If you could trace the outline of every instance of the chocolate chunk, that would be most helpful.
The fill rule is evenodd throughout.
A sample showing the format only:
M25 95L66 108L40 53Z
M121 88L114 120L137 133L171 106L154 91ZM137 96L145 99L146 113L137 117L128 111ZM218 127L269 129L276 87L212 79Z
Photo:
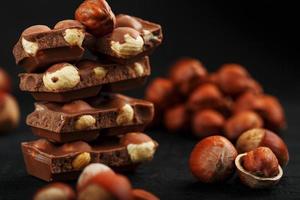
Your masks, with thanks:
M96 96L101 91L99 90L110 92L117 92L137 87L141 85L151 73L151 69L148 57L144 57L134 63L129 64L125 66L123 65L112 63L101 63L97 61L89 60L83 60L74 65L66 63L55 64L45 72L40 74L32 73L24 73L19 75L20 79L20 88L22 91L31 92L35 99L41 101L66 102L74 100Z
M92 35L87 33L83 25L78 22L74 20L63 20L65 21L58 22L56 26L52 29L44 25L38 25L27 28L22 34L19 40L13 49L13 53L15 57L17 64L23 66L27 72L40 72L45 70L49 65L61 62L70 62L77 61L81 59L85 51L84 47L92 46L95 40Z
M137 154L140 155L145 156L145 160L136 161L135 158L136 154L127 148L127 144L122 144L122 137L110 137L95 143L88 144L88 143L81 141L59 145L51 143L44 139L30 142L22 142L22 149L27 171L31 175L46 181L60 181L73 180L77 178L83 168L90 163L102 163L118 171L125 171L131 169L133 169L148 159L152 158L158 145L154 140L150 145L152 149L152 154ZM146 143L135 149L138 151L142 151L145 145L150 143ZM137 136L144 134L138 133Z
M143 57L152 53L152 51L162 43L163 36L161 26L138 18L126 15L118 15L116 24L117 28L110 34L98 39L95 49L92 49L93 52L101 58L107 58L116 62L124 64L133 62Z
M27 125L35 128L35 130L42 129L49 132L53 132L53 135L66 133L71 134L84 133L88 136L91 131L91 135L96 133L99 134L103 128L104 129L119 127L138 126L146 126L153 120L154 110L153 104L147 101L131 98L117 94L102 94L101 96L89 99L85 101L77 101L65 104L51 103L35 103L36 108L34 112L27 116ZM57 136L53 136L52 138L54 141ZM36 134L41 135L36 130ZM59 136L64 137L65 135Z

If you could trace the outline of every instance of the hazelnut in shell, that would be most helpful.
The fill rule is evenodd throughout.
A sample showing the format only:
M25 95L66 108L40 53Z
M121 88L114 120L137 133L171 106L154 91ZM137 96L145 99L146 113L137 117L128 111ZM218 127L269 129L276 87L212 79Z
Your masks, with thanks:
M265 147L260 147L252 151L238 155L235 161L235 164L237 168L239 176L242 182L246 185L252 188L265 188L270 187L278 183L281 178L283 174L283 171L279 164L277 159L274 153L269 148Z
M182 105L177 105L166 110L164 114L164 124L167 130L171 132L178 132L187 129L189 124L189 119L186 107L184 106L186 105L180 104Z
M189 162L189 166L192 173L199 181L206 183L212 183L221 182L227 180L233 173L235 169L234 162L237 155L237 151L230 141L224 137L220 136L210 136L200 141L195 147L192 152L190 156Z
M0 132L8 131L13 129L17 127L19 123L20 115L19 105L18 104L15 98L10 95L10 94L0 91Z
M52 183L41 189L36 193L33 199L34 200L73 200L77 199L74 197L76 197L75 193L71 187L65 184L61 183Z
M266 129L258 128L256 129L252 129L245 132L238 138L236 145L236 147L239 153L243 153L251 151L259 147L267 147L271 149L272 151L276 156L281 166L284 167L288 164L289 158L289 154L288 149L284 141L277 135L271 131L270 131Z
M225 124L225 135L229 140L234 141L244 132L251 129L256 128L262 128L263 126L263 120L259 115L254 112L250 111L245 111L236 114L229 118Z
M196 137L201 138L211 136L217 133L222 133L225 122L225 120L223 116L219 113L218 112L213 110L208 109L206 110L198 111L194 116L192 122L193 133Z
M194 90L197 86L205 81L207 75L207 71L203 64L198 60L197 59L187 58L183 58L178 61L171 67L170 71L169 76L173 83L177 86L179 91L184 95L189 95L190 92Z
M7 92L11 91L11 79L9 75L7 73L3 68L0 68L0 89L1 91L5 91Z

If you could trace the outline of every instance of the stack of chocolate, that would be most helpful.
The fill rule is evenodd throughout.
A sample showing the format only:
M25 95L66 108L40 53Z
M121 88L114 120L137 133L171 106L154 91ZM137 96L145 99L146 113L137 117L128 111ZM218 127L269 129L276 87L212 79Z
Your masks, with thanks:
M148 136L142 133L146 127L152 122L154 114L154 108L152 103L142 100L132 98L114 93L134 88L141 85L151 73L148 55L162 42L162 31L159 25L134 17L126 15L115 16L107 3L103 0L87 0L78 7L75 16L76 20L66 20L58 22L52 29L44 25L31 26L23 32L13 51L17 64L25 68L27 73L20 74L20 87L22 91L30 92L36 100L35 109L27 118L27 124L31 127L34 134L42 138L36 141L22 143L22 149L28 173L46 181L67 180L76 179L82 169L90 163L102 163L118 170L131 170L143 162L152 159L158 144ZM97 58L87 59L87 51L92 52Z

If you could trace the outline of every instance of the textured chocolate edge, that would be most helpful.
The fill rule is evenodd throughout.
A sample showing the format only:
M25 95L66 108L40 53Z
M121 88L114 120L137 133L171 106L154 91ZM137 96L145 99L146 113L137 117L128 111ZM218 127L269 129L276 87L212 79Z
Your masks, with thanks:
M73 142L79 140L83 141L88 142L95 140L100 140L101 142L101 136L113 136L120 135L131 132L142 132L146 129L146 125L142 124L144 125L135 125L119 127L116 127L93 131L81 131L69 133L57 133L43 129L32 127L32 130L33 134L42 138L46 138L48 140L52 142L59 143L64 143Z
M38 73L40 74L32 73L22 73L19 75L20 79L20 83L19 86L22 91L31 92L40 92L59 93L71 91L78 90L90 87L105 85L128 80L141 78L150 76L151 72L150 62L148 57L144 57L136 62L136 63L132 63L126 66L118 64L103 64L99 63L96 67L102 67L108 71L105 77L101 79L93 78L92 82L86 78L94 75L93 68L85 69L79 69L79 74L81 79L78 85L73 88L54 91L50 91L50 90L46 88L43 82L43 77L45 73ZM137 63L142 64L144 70L143 74L139 76L134 68ZM34 85L34 89L28 83L34 81L34 84L31 83L31 85Z
M62 112L59 112L45 108L48 111L37 109L33 112L27 116L26 124L29 126L42 129L58 133L62 133L75 132L74 124L77 118L83 115L91 115L97 120L95 128L91 129L87 129L86 131L93 130L98 130L102 129L107 128L117 127L116 119L120 108L115 108L110 109L104 112L100 109L96 109L93 111L82 112L77 114L66 114ZM131 98L121 95L116 94L113 98L118 98L124 102L124 105L127 104L131 105L134 111L134 117L133 122L125 125L148 125L153 120L154 116L154 105L150 102L142 100ZM44 127L43 124L48 121L49 122L58 121L61 123L56 124L54 130L49 127ZM38 103L36 103L36 107L43 107ZM144 117L141 115L147 115Z

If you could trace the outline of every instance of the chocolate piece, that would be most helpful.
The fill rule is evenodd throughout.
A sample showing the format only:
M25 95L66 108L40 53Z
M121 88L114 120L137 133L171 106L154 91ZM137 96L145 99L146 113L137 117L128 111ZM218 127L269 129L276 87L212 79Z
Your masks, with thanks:
M116 29L110 34L98 39L95 49L91 50L100 57L107 58L116 62L124 64L133 62L143 57L152 53L152 51L162 43L163 36L161 26L138 18L126 15L118 15L116 19Z
M42 25L38 25L30 27L23 32L19 40L13 49L13 53L15 57L17 64L23 66L27 72L37 72L44 71L49 65L61 62L70 62L77 61L81 59L85 51L84 47L92 45L95 41L94 37L90 34L86 33L85 29L83 25L77 21L73 20L63 20L65 21L58 22L54 29L50 29L48 26Z
M31 142L26 142L22 143L22 149L27 171L31 175L46 181L64 181L77 179L82 169L87 165L91 163L102 163L114 169L124 171L133 169L146 160L135 162L132 158L132 153L126 144L121 143L121 137L109 137L102 141L100 141L94 144L89 144L82 141L75 142L62 145L56 145L43 139ZM154 141L152 142L153 153L155 153L158 144ZM143 146L139 147L143 149Z
M39 128L32 127L32 131L35 135L48 140L55 143L66 143L75 141L80 140L88 142L93 141L99 139L99 140L104 136L114 136L123 134L129 132L141 132L145 130L146 126L147 125L132 125L128 126L116 127L111 128L107 128L99 130L91 131L81 131L69 133L58 133Z
M151 122L153 118L154 112L153 104L147 101L131 98L117 94L102 94L101 96L86 100L87 101L75 101L67 104L45 103L35 103L36 108L34 112L28 115L27 120L27 125L35 128L42 129L59 134L66 133L71 134L80 132L84 132L88 135L88 131L95 131L99 132L101 129L105 129L118 127L133 126L141 125L145 126Z
M74 100L96 96L101 90L109 92L116 92L134 88L141 85L151 73L151 69L148 57L144 57L136 62L126 65L126 66L113 63L101 63L97 61L87 60L81 61L74 65L63 63L57 64L49 68L46 72L41 74L27 73L20 74L20 88L22 91L31 92L35 99L39 101L66 102Z

